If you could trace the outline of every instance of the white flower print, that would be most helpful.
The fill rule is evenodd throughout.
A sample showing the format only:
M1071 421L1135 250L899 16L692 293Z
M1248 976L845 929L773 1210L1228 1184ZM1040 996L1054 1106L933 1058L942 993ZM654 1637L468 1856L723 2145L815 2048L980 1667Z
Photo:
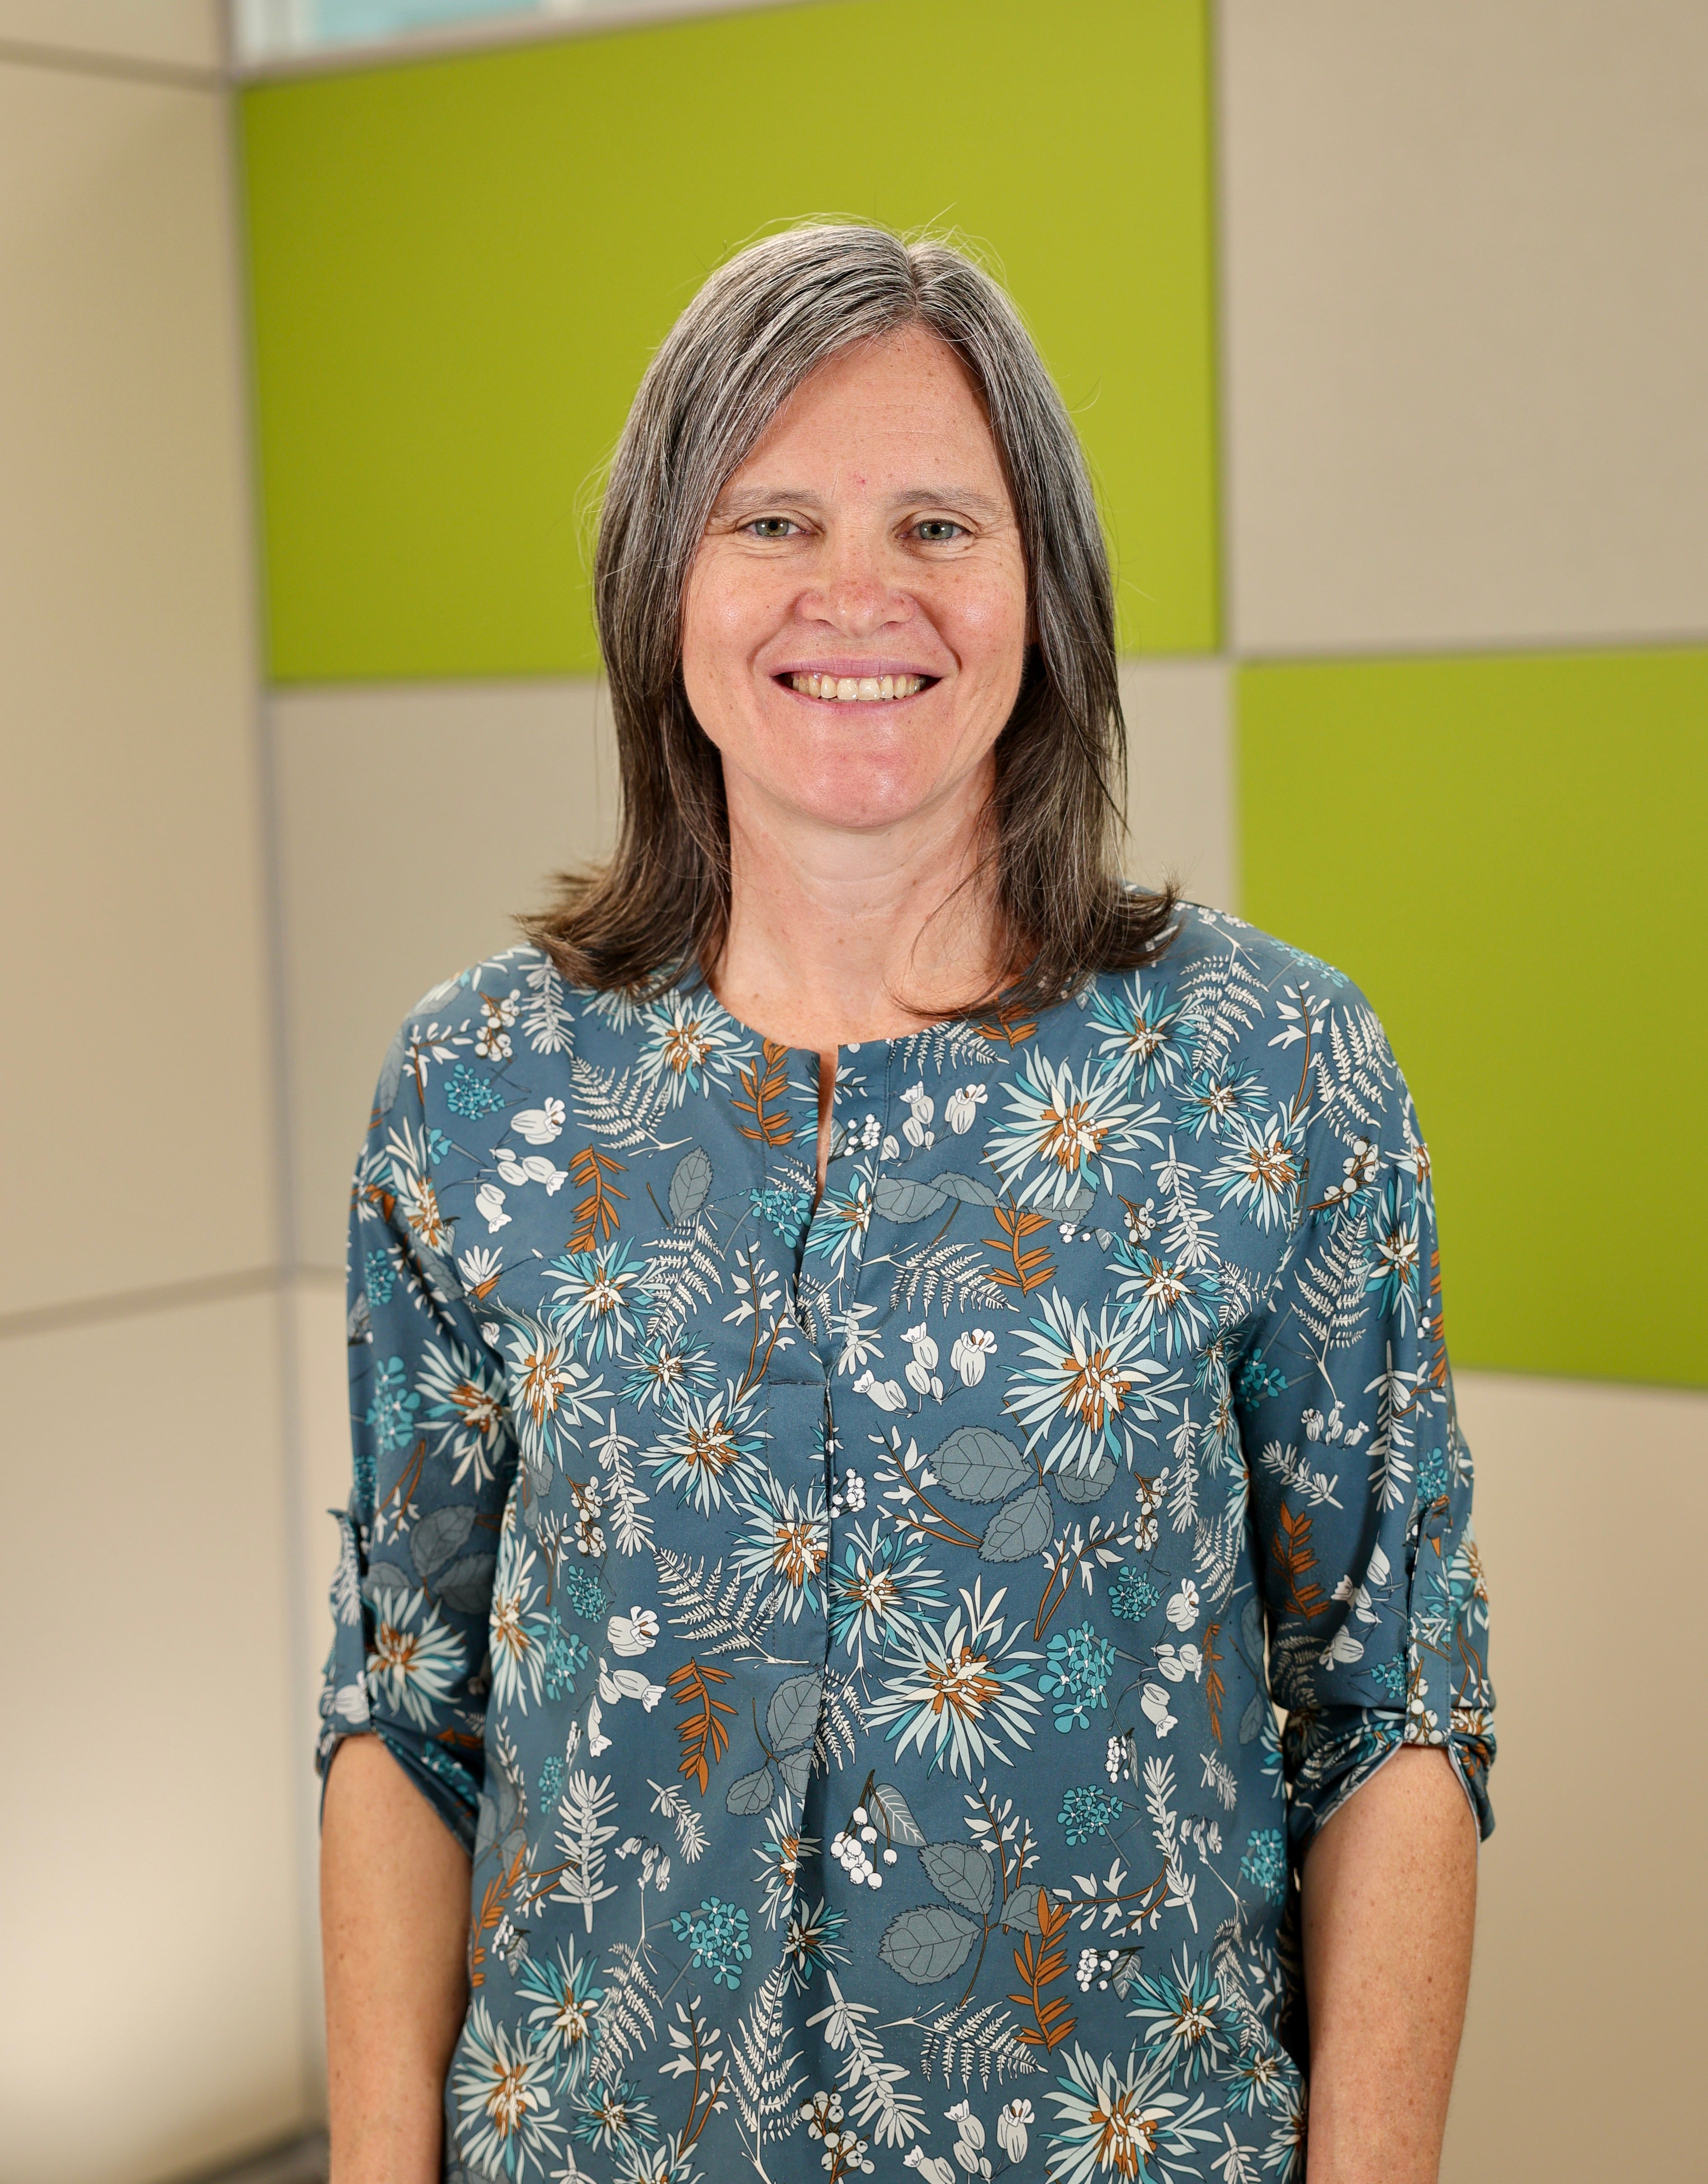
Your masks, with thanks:
M910 1346L913 1355L905 1370L905 1377L910 1386L921 1395L931 1393L942 1401L942 1383L934 1374L938 1358L938 1346L922 1323L907 1330L904 1338Z
M1146 1683L1141 1693L1141 1708L1153 1724L1158 1739L1165 1738L1177 1724L1177 1718L1170 1711L1167 1691L1161 1685Z
M1028 2126L1034 2121L1034 2113L1031 2101L1015 2098L998 2111L996 2128L999 2146L1010 2161L1017 2163L1023 2159L1026 2152Z
M910 1110L909 1117L902 1125L902 1135L915 1149L928 1146L934 1142L934 1134L929 1127L934 1117L935 1107L933 1100L927 1095L922 1082L903 1091L900 1096Z
M504 1211L506 1192L488 1182L477 1190L475 1202L476 1211L487 1223L489 1234L493 1234L510 1222L512 1217Z
M945 1104L944 1117L953 1133L958 1135L965 1134L971 1128L979 1107L987 1102L988 1096L988 1089L983 1083L975 1083L958 1089L950 1095Z
M627 1616L614 1615L608 1619L606 1638L613 1651L620 1656L635 1656L643 1653L657 1642L659 1628L658 1617L650 1610L635 1607Z
M556 1097L548 1097L537 1107L520 1111L511 1118L510 1128L531 1145L542 1145L554 1142L561 1133L566 1118L565 1101Z
M521 1186L531 1181L544 1184L548 1195L555 1195L568 1178L568 1171L559 1168L542 1154L519 1157L509 1148L500 1146L496 1150L496 1163L499 1175L511 1186Z
M598 1697L607 1705L615 1705L624 1697L641 1700L645 1711L650 1713L665 1694L665 1685L654 1684L640 1671L626 1669L610 1670L603 1655L599 1659Z
M1190 1642L1177 1648L1166 1642L1157 1645L1155 1651L1158 1668L1167 1680L1172 1683L1181 1683L1189 1674L1195 1680L1202 1675L1203 1658L1199 1648Z
M956 1339L950 1353L950 1364L966 1387L975 1386L982 1379L988 1361L995 1352L998 1342L995 1334L985 1329L976 1328L965 1332Z
M871 1370L867 1368L853 1383L854 1392L865 1396L882 1411L904 1411L908 1406L908 1397L899 1384L892 1379L879 1383Z
M1196 1620L1199 1607L1199 1594L1197 1586L1189 1580L1185 1580L1170 1599L1165 1611L1168 1621L1182 1631L1191 1629Z

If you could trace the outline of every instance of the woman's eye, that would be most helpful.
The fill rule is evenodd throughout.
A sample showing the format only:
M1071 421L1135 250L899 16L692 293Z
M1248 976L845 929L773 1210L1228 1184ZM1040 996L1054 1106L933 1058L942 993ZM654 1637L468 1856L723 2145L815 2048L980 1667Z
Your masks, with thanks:
M915 526L916 534L923 543L949 543L956 537L965 534L965 527L948 519L924 519Z
M780 539L787 537L798 527L792 520L778 516L754 519L746 527L751 535L762 539Z

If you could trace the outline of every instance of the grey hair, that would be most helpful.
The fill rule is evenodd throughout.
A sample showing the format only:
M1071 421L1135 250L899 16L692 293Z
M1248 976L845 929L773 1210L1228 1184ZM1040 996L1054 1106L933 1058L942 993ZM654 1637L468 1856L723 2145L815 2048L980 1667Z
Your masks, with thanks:
M1095 497L1072 422L1015 308L996 281L960 250L934 237L909 242L875 225L800 226L749 245L710 276L676 321L645 373L614 458L600 512L594 575L595 614L617 733L622 798L617 846L603 868L561 877L557 904L522 924L574 984L643 990L693 965L710 975L727 936L731 856L720 755L692 715L680 670L683 603L690 569L718 496L791 396L827 358L854 343L923 326L955 352L981 395L1005 473L1025 553L1031 639L1019 696L998 743L987 874L1008 954L997 984L956 1009L1048 1005L1098 970L1129 968L1153 959L1168 938L1174 896L1128 889L1118 878L1127 746L1118 687L1113 583Z

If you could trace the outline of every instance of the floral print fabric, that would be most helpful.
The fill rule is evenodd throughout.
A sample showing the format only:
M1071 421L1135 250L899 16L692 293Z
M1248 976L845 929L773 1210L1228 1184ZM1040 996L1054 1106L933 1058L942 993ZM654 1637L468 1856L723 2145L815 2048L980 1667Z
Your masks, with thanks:
M652 999L569 990L538 952L512 950L428 994L391 1048L353 1190L350 1271L355 1474L337 1579L320 1763L348 1734L377 1731L472 1852L469 2012L446 2086L447 2176L637 2180L1010 2177L1015 2184L1301 2178L1305 2124L1295 1873L1312 1831L1403 1743L1447 1751L1487 1832L1491 1733L1484 1592L1445 1351L1427 1151L1383 1031L1359 993L1330 967L1210 911L1185 907L1163 957L1031 1016L1005 1011L839 1053L826 1190L814 1205L818 1057L762 1041L690 983Z

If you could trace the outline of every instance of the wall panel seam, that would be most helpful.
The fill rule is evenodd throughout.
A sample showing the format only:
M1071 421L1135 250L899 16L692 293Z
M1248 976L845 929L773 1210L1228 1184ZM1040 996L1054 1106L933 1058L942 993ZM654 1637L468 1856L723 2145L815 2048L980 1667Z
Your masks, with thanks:
M150 60L144 58L96 53L0 37L0 64L191 90L224 92L227 80L222 70L188 64Z
M0 1315L0 1340L198 1307L273 1293L283 1285L287 1277L278 1266L264 1266L64 1301Z

